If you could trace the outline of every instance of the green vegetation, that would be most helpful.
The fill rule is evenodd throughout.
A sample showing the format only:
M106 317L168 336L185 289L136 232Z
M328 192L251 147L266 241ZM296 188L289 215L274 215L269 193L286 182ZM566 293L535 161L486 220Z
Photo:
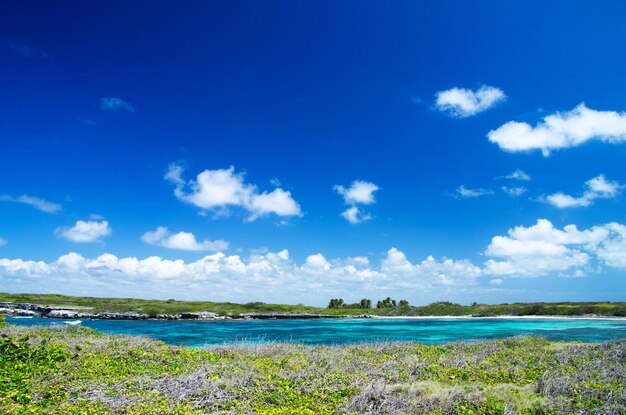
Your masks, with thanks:
M595 345L550 342L535 338L518 338L487 342L429 346L410 343L387 343L338 347L314 347L290 344L271 344L251 346L224 346L206 350L174 347L143 338L104 335L79 327L47 328L16 327L4 324L0 329L0 413L5 414L250 414L421 414L504 415L593 414L626 414L626 341Z
M236 316L242 313L306 313L336 315L361 315L365 312L372 315L441 316L465 316L472 315L485 317L506 315L521 316L547 315L554 316L572 316L589 315L626 317L626 302L595 302L521 303L491 305L474 303L468 306L446 302L438 302L419 307L409 306L405 299L397 303L389 297L379 301L380 307L371 308L371 300L363 299L358 303L347 304L341 299L332 299L329 304L329 308L322 308L298 305L269 304L258 302L244 304L197 301L151 300L124 298L111 298L77 297L58 295L34 294L14 294L0 293L0 302L9 302L32 303L44 305L85 307L94 312L137 312L153 316L157 314L178 314L184 312L205 311Z
M330 309L353 309L351 310L358 309L371 309L371 299L361 299L359 303L346 304L343 299L339 298L334 298L329 301L327 308Z
M394 300L389 297L385 298L387 299L379 300L377 304L376 308L380 309L383 308L395 308L397 307L396 300Z
M592 315L603 316L626 317L626 302L568 302L546 303L520 303L489 305L473 303L470 307L448 302L438 302L422 307L412 307L403 314L419 316L438 315L472 315L485 317L506 315L517 316L537 316L541 315L550 316L575 316Z
M193 312L206 311L213 312L223 315L232 315L236 316L242 313L311 313L342 314L335 311L326 309L299 305L268 304L259 302L254 302L243 304L225 302L223 303L203 301L150 300L127 298L112 298L78 297L50 294L12 294L0 293L0 302L8 302L31 303L44 305L57 306L85 307L94 312L131 312L144 313L149 315L164 314L179 314L183 312Z

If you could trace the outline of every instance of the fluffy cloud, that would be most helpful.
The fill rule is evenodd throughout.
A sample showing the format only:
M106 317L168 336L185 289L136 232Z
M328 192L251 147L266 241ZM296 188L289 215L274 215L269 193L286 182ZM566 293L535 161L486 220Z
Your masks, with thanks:
M512 197L517 197L521 196L529 190L525 187L521 186L508 187L510 186L502 186L502 191L508 195Z
M331 265L322 254L318 253L318 254L311 255L307 257L305 263L302 267L310 271L317 272L328 271L331 267Z
M372 218L371 214L362 211L357 205L360 204L367 205L375 203L376 201L374 194L380 188L378 186L371 182L356 180L348 187L340 185L336 185L333 189L344 198L344 203L345 203L351 206L341 213L341 216L345 218L350 224L358 224L369 220Z
M371 204L375 202L374 192L380 189L379 187L373 183L365 181L356 180L347 188L341 185L334 186L335 191L344 197L345 203L353 205L356 204Z
M292 216L301 216L301 211L297 202L291 197L291 193L280 188L276 188L271 192L264 192L260 194L252 194L249 201L248 209L251 213L248 219L252 221L259 217L270 214L274 214L285 217Z
M475 189L468 188L464 185L460 185L456 190L456 196L462 198L475 198L487 195L491 195L494 193L492 190L479 188Z
M221 240L210 241L206 239L200 242L198 241L193 233L185 232L172 233L165 227L158 227L155 230L144 233L141 239L145 242L152 245L159 246L171 249L191 251L222 251L228 249L228 242Z
M179 199L205 210L223 209L233 206L242 207L250 213L246 220L252 221L262 216L273 214L283 217L298 216L302 215L299 204L292 198L291 192L278 188L270 192L259 193L256 186L245 183L243 174L236 173L233 166L227 169L205 170L197 175L196 179L187 181L183 179L184 168L177 164L171 164L164 178L175 185L174 195Z
M437 285L444 286L461 284L462 285L475 283L476 278L480 276L482 272L480 268L465 260L457 261L444 258L443 261L437 261L431 255L419 263L414 264L409 261L403 252L394 247L389 250L385 259L383 259L381 266L381 272L389 277L410 276L414 279L414 283L420 283L425 286L432 287Z
M581 231L574 225L567 225L562 230L555 228L551 222L545 219L539 219L535 225L529 227L519 226L509 230L507 236L495 236L484 254L496 258L488 260L485 264L485 273L497 275L540 276L553 272L579 274L590 268L593 262L619 268L626 268L626 226L616 223L600 225Z
M100 101L99 108L102 110L112 112L128 112L133 113L135 110L132 104L118 97L103 97Z
M436 108L441 111L446 112L451 116L459 118L464 118L472 116L484 111L492 107L498 103L506 99L506 96L501 89L489 86L483 86L475 91L462 88L453 88L443 91L436 92Z
M77 243L85 243L98 242L102 237L109 236L112 232L108 222L106 221L86 221L78 220L73 226L57 228L55 233L58 237Z
M43 212L48 213L58 213L62 209L61 205L56 203L50 202L35 196L24 195L15 197L8 195L0 195L0 201L19 203L29 205Z
M351 206L341 213L341 216L345 218L349 223L354 224L358 224L372 219L371 214L362 212L357 206Z
M408 290L415 295L424 295L422 302L453 287L474 286L482 270L467 261L437 260L430 257L419 263L411 263L401 251L391 248L378 267L372 267L367 257L351 257L329 261L321 254L309 255L301 266L291 259L287 250L254 255L245 260L238 256L216 253L188 263L181 260L171 260L155 257L140 259L132 257L120 258L107 253L91 260L76 253L67 254L50 263L17 259L0 259L0 284L18 291L41 291L43 287L76 295L115 295L166 298L210 299L220 301L249 301L253 300L324 305L330 297L341 296L351 298L356 295L377 298L385 296L407 297Z
M488 139L504 150L514 152L541 150L544 156L548 156L553 150L578 146L592 140L598 140L610 143L626 142L626 113L620 113L613 111L599 111L591 109L581 103L571 111L555 113L545 117L542 122L533 127L529 123L511 121L488 133Z
M546 196L544 200L556 207L561 208L579 207L588 206L596 199L605 198L615 198L623 187L616 181L608 181L602 174L585 182L585 190L581 197L575 197L559 192Z
M530 175L527 174L527 173L520 169L516 169L516 170L505 176L503 177L506 179L513 180L526 181L530 181L531 179Z

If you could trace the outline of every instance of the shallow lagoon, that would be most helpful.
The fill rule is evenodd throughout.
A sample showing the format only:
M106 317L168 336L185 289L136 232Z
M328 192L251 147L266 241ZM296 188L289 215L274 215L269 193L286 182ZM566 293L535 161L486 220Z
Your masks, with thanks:
M540 318L527 319L503 318L427 318L419 319L405 318L376 319L321 319L299 320L247 320L225 321L160 321L84 320L82 325L104 333L152 337L168 344L201 347L236 342L268 342L273 341L312 344L338 345L379 341L412 341L427 344L442 344L459 341L475 341L524 335L543 337L557 341L601 342L626 339L626 319L574 319ZM65 325L64 320L41 318L9 318L7 322L17 325Z

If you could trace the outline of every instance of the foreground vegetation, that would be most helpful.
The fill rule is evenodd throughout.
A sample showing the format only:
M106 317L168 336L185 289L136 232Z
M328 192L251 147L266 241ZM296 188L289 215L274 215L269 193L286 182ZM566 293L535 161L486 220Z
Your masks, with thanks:
M389 343L332 347L274 344L251 346L223 346L207 350L175 347L144 338L104 335L81 327L31 328L2 325L0 329L0 414L176 414L426 414L502 415L523 414L626 414L626 341L598 345L555 343L536 338L520 338L476 343L429 346L410 343Z
M363 315L396 316L400 315L411 316L500 316L504 315L521 316L575 316L588 315L626 317L626 302L572 302L550 303L518 303L493 305L476 303L467 306L446 302L438 302L425 306L415 307L402 300L397 303L389 298L378 301L382 307L371 308L372 300L364 299L359 303L347 304L341 299L332 299L329 305L334 305L330 308L322 308L299 305L271 304L256 302L242 304L223 302L160 300L150 300L126 298L110 298L78 297L49 294L14 294L0 293L0 302L32 303L51 306L84 307L94 312L113 312L117 313L130 312L142 313L152 316L159 314L179 314L183 312L195 312L206 311L224 315L238 316L243 313L308 313L330 315Z

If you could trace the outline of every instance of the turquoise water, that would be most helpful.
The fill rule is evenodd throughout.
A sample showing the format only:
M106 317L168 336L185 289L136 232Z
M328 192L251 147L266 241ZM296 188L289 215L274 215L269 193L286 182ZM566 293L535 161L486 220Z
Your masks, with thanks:
M540 319L447 318L443 319L329 319L307 320L254 320L232 321L131 321L109 320L84 320L82 325L104 333L145 336L160 340L170 344L199 347L235 342L267 342L272 341L335 345L379 341L411 341L429 344L441 344L459 341L474 341L523 335L544 337L551 340L566 341L601 342L626 339L626 320ZM9 323L17 325L65 325L63 320L40 318L6 318Z

